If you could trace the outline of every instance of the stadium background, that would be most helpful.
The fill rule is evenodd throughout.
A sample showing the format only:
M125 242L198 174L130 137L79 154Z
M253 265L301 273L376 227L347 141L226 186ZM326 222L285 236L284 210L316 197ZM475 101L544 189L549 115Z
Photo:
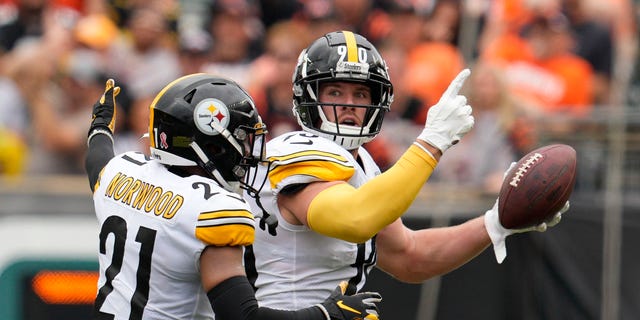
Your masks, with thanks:
M571 198L571 210L563 218L562 223L543 234L534 233L511 236L507 242L509 256L503 264L497 265L490 249L454 272L418 285L402 284L375 270L368 288L383 293L382 314L385 319L445 320L450 319L516 319L533 320L574 319L630 320L640 318L640 279L635 274L640 266L640 253L636 246L640 241L640 103L640 82L637 59L634 55L633 65L617 66L630 72L630 83L613 81L619 86L612 93L612 104L597 108L585 118L571 120L580 130L562 133L542 131L539 143L568 143L578 150L579 169L576 189ZM86 179L83 175L54 174L0 176L0 320L86 319L90 313L95 287L97 264L97 230ZM442 182L428 183L405 217L406 224L415 228L456 224L481 213L492 205L495 194ZM470 46L461 32L461 49L470 57Z
M463 267L447 275L419 284L403 284L378 271L374 272L368 288L378 290L383 294L382 313L385 319L546 319L612 319L604 313L611 308L619 315L614 319L631 320L640 317L640 279L634 274L640 267L640 254L635 246L640 240L640 169L637 165L640 154L640 122L630 123L626 144L625 164L619 183L609 182L600 187L585 185L586 181L592 181L596 172L580 172L576 189L571 198L572 207L559 226L543 234L531 233L510 237L507 243L509 255L501 266L496 263L491 250L486 251ZM0 185L0 264L0 319L12 320L33 319L84 319L89 314L92 295L91 281L95 281L95 241L97 234L90 196L84 177L66 176L48 176L8 181L5 177ZM428 184L405 217L408 226L418 228L459 223L491 205L493 196L447 184ZM563 141L575 146L594 141L592 136L580 136L579 140ZM606 140L597 146L609 154L611 142ZM603 179L616 174L613 169L601 173ZM637 114L625 119L638 119ZM35 281L48 277L49 281Z

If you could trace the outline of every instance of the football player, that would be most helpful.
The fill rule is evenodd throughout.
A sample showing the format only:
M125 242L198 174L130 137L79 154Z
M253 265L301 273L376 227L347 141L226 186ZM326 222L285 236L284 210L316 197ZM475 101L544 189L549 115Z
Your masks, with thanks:
M363 36L347 31L331 32L316 40L300 54L293 76L293 112L303 130L280 135L267 143L268 166L259 165L259 177L267 176L267 181L256 202L251 199L254 214L260 215L260 228L256 228L256 242L245 251L245 265L256 289L256 296L261 305L286 309L305 307L318 303L339 283L345 280L362 290L370 270L375 266L403 282L417 283L455 269L481 253L495 237L496 248L503 247L505 237L513 233L546 229L546 223L528 229L510 230L502 228L497 219L497 206L484 215L455 226L414 231L404 226L401 218L433 171L442 153L462 138L474 125L472 110L464 96L458 93L471 71L465 69L454 79L437 104L430 108L424 129L411 146L391 168L382 173L362 144L372 140L380 131L385 114L389 112L393 97L393 89L385 62L373 45Z
M241 194L246 173L262 161L266 129L250 96L233 81L205 74L193 74L178 79L166 86L156 97L150 107L149 133L151 156L129 151L114 157L113 146L116 97L120 90L111 79L107 81L104 94L95 105L89 134L86 166L99 226L99 277L94 319L214 319L266 319L378 319L376 303L382 298L375 292L346 296L348 287L345 282L317 304L294 311L284 311L258 307L253 290L246 277L242 262L242 247L252 243L254 236L254 218Z

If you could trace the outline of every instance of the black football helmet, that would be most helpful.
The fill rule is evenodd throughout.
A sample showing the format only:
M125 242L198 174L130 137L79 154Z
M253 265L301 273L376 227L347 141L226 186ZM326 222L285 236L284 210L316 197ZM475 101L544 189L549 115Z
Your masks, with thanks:
M167 85L155 98L150 107L150 121L149 132L151 157L168 166L199 166L212 178L229 191L239 192L238 187L247 187L245 172L250 168L255 168L260 161L265 161L265 135L267 131L249 94L233 81L208 74L200 73L182 77Z
M348 31L339 31L329 33L316 40L307 48L301 52L293 76L293 112L302 128L307 131L332 140L349 150L353 150L370 141L380 132L384 116L390 109L393 98L393 87L389 77L386 63L376 49L364 36ZM336 122L328 121L322 109L322 105L335 106L318 101L320 83L342 81L365 83L371 90L372 100L372 105L350 105L350 107L367 108L363 124L359 126L340 124Z

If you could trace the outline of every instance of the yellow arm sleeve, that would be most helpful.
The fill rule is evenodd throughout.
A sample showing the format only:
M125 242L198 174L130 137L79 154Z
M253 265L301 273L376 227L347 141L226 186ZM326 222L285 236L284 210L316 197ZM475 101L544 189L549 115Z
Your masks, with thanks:
M399 218L409 207L426 181L432 173L437 163L433 157L416 145L412 145L392 167L382 174L372 179L357 189L346 183L336 185L328 188L319 193L311 202L307 213L308 225L312 230L324 235L355 243L362 243L371 238L383 228Z

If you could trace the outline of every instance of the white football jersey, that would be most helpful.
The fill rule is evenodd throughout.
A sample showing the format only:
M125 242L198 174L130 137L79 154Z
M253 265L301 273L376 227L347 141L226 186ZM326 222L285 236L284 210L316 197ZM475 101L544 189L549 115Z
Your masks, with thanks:
M376 264L376 255L374 238L362 244L356 244L318 234L305 226L288 224L281 216L276 201L279 192L288 185L314 182L344 180L356 188L380 173L379 168L364 148L358 150L362 164L358 164L349 152L334 142L302 131L284 134L269 141L267 145L267 156L272 163L269 173L269 179L260 193L260 200L267 212L278 217L278 226L275 235L270 234L268 229L256 228L256 235L254 243L245 254L245 262L248 276L252 281L256 290L256 297L261 306L290 310L304 308L322 302L341 281L345 280L357 286L358 290L362 288L371 269ZM258 217L262 211L252 198L246 197L251 204L253 213ZM261 182L266 172L266 167L260 167L257 181Z
M247 204L240 195L223 190L214 180L199 176L180 177L168 171L165 166L154 160L146 159L142 153L128 152L112 158L104 168L93 196L99 227L99 256L100 274L95 308L112 319L213 319L213 312L200 280L199 263L200 254L207 245L249 245L254 239L254 220Z

